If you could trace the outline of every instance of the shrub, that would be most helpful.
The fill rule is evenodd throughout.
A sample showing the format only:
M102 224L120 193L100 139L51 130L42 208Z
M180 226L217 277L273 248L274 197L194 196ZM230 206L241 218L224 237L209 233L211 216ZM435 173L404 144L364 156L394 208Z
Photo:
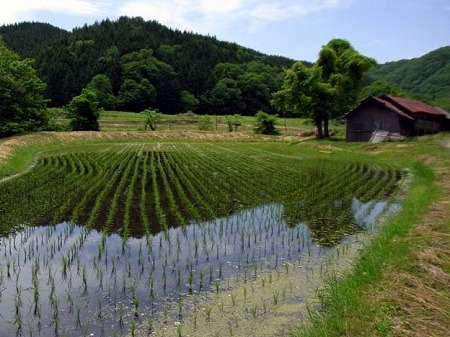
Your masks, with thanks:
M203 115L205 116L201 116L198 121L199 130L204 131L209 131L213 130L213 124L211 120L211 117L207 115Z
M275 135L279 133L275 126L277 122L278 117L275 115L271 115L265 112L260 110L256 115L256 125L255 132L261 134L271 135Z
M236 114L232 116L230 115L226 117L226 123L228 124L228 128L230 132L239 130L238 129L238 127L242 125L241 120L241 116L238 114Z
M96 96L94 92L88 89L83 89L81 94L73 98L69 104L68 111L69 109L69 117L71 117L70 126L73 131L99 131L100 127L98 121L99 113L98 102Z
M148 108L141 112L141 113L145 113L147 116L144 126L144 127L146 131L148 127L151 131L155 131L157 126L157 122L161 119L161 115L157 109L152 109Z

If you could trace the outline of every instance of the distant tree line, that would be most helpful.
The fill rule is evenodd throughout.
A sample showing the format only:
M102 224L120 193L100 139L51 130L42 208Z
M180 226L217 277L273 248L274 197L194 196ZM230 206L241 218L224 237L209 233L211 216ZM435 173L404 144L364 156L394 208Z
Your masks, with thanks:
M7 44L23 57L34 58L38 76L46 83L45 96L50 99L51 106L65 106L86 88L96 93L100 107L110 110L119 110L140 112L150 107L169 114L190 111L202 114L229 114L254 115L260 110L276 112L270 104L271 93L280 89L283 79L283 70L292 66L293 61L283 57L266 55L233 43L219 41L213 37L170 29L154 21L145 21L141 18L122 17L115 21L106 20L81 27L69 32L42 23L25 23L0 27L0 32Z

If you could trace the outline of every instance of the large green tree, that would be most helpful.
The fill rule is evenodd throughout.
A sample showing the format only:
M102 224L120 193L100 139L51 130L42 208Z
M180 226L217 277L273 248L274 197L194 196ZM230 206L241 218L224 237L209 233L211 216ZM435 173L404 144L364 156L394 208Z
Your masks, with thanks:
M38 77L32 66L33 61L28 59L21 60L19 56L7 47L4 42L0 39L0 137L11 135L16 133L40 130L46 127L48 122L48 115L46 110L47 102L42 95L46 85Z
M109 110L114 110L117 100L113 93L111 82L107 75L103 74L96 74L88 84L87 88L95 92L100 107Z
M81 94L73 98L69 104L68 108L71 128L74 131L99 131L100 127L98 121L99 113L98 102L97 98L95 94L92 90L87 89L83 89Z
M282 89L274 94L272 102L274 106L280 110L286 110L298 113L313 120L316 126L319 138L329 138L328 127L329 119L339 117L349 110L357 101L362 77L365 71L376 65L375 60L362 55L354 49L348 41L341 39L333 39L321 49L318 60L312 67L308 67L300 62L295 63L291 68L286 71Z

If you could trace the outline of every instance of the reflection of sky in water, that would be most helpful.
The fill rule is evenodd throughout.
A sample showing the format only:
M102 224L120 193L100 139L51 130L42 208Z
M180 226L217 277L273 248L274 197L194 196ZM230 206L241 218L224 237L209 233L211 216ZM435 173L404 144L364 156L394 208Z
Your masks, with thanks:
M311 239L308 227L302 224L289 228L283 220L283 205L270 204L243 211L233 215L202 223L192 223L183 227L172 228L165 233L160 233L149 238L129 238L125 245L120 235L114 234L103 238L100 232L64 222L52 227L28 228L9 237L0 239L1 272L0 277L0 329L2 337L16 336L17 329L21 324L23 335L34 335L51 336L57 330L67 336L78 336L87 332L107 336L125 332L134 318L133 296L139 300L138 312L161 312L168 302L176 302L180 296L206 289L217 280L235 276L250 278L261 268L278 268L285 260L296 259L310 255L327 254L330 250L316 246ZM398 210L398 204L389 204L385 202L365 203L353 198L352 209L357 224L371 227L380 213ZM38 267L39 284L33 281L33 270ZM40 316L35 314L35 293L40 296L37 300ZM121 315L123 318L123 331L119 325ZM65 274L63 266L66 260L67 265Z
M380 201L370 201L365 203L356 198L352 198L352 212L355 220L357 224L365 228L370 229L376 224L377 217L382 213L391 214L397 212L400 208L400 203L390 203L386 200Z

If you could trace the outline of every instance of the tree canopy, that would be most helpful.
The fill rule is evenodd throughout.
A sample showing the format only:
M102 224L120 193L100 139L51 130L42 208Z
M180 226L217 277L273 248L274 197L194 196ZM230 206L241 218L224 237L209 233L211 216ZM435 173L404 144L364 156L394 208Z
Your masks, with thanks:
M288 110L312 119L317 129L318 138L329 137L328 123L329 119L341 116L353 106L357 100L362 77L365 71L376 65L375 60L362 55L354 49L348 41L341 39L333 39L321 49L318 60L312 67L308 67L301 62L295 63L290 69L286 70L282 89L273 94L272 104L280 110Z
M98 121L99 113L98 102L97 97L94 91L87 89L83 89L81 94L73 98L68 106L68 113L70 120L70 126L73 131L99 131L100 127Z
M292 60L278 56L269 56L233 43L220 41L213 37L170 29L154 21L145 21L141 18L121 17L115 21L106 20L74 29L68 32L36 23L36 32L41 32L42 36L37 36L31 48L26 47L33 24L29 23L0 27L0 33L17 52L36 59L36 68L41 77L48 85L46 92L52 106L65 106L86 87L96 91L100 106L106 109L116 109L139 112L149 107L168 114L189 111L202 113L254 115L259 109L274 112L270 104L270 94L280 89L283 70L293 64Z
M33 62L27 58L23 60L15 53L6 46L4 42L0 38L0 137L11 135L16 133L40 130L46 127L48 122L48 116L46 108L48 102L44 98L43 93L45 89L45 84L40 80L32 66Z

